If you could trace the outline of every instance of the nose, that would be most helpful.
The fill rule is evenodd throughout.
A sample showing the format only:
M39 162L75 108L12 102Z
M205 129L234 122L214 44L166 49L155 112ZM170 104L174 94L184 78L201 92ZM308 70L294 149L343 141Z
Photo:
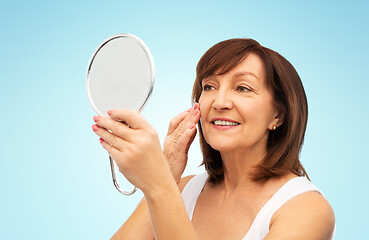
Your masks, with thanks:
M233 108L233 102L229 93L227 92L229 91L218 91L213 102L213 108L219 111L229 110Z

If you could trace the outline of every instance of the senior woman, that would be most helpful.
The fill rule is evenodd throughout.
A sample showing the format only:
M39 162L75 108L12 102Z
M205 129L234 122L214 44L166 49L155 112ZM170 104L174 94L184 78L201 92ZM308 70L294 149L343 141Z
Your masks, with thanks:
M248 240L269 239L319 239L324 240L333 238L335 226L335 219L333 210L320 191L309 181L305 170L298 159L303 142L307 121L307 101L301 81L294 67L284 58L276 52L262 46L253 39L232 39L218 43L207 51L198 63L192 98L194 103L192 108L180 114L171 121L162 151L156 131L138 112L127 110L112 110L108 112L110 117L95 117L94 131L100 138L101 145L114 157L120 170L130 182L142 190L144 197L130 217L111 239L210 239L243 239ZM206 173L194 176L181 177L187 162L187 152L195 136L197 122L200 136L200 141ZM129 126L122 124L115 120L126 121Z

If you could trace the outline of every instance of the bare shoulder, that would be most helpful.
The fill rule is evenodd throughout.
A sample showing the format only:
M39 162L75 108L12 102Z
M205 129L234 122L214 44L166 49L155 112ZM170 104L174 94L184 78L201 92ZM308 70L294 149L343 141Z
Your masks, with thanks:
M335 217L333 209L325 198L320 193L310 191L299 195L293 198L284 204L273 216L270 223L270 230L265 239L302 239L300 240L306 239L329 240L333 231L335 224Z
M178 185L180 192L182 192L187 183L196 175L190 175L182 178L181 177L180 183L179 181Z

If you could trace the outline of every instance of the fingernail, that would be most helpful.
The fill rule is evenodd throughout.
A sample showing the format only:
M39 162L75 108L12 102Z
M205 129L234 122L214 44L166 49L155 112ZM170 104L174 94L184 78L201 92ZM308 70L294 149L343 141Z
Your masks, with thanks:
M195 125L193 122L192 125L191 124L190 129L192 129L196 126Z
M107 111L108 115L110 115L114 112L111 110L109 110Z
M193 109L191 106L191 108L186 111L189 112Z
M104 140L102 138L99 139L99 140L101 144Z
M100 128L96 125L92 125L93 132L94 131L96 131Z
M193 116L198 116L196 115L200 112L197 110L195 111Z
M101 119L101 116L94 116L93 119L96 123L97 122Z
M196 102L193 107L194 110L196 110L198 106Z

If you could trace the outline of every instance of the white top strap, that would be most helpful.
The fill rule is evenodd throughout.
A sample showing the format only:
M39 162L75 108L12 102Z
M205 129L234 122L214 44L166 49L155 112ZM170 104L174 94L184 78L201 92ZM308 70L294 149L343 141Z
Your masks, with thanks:
M187 212L191 222L193 214L193 213L198 197L200 194L203 188L208 177L208 176L207 172L203 173L195 176L187 183L182 192L182 197L184 201L186 209Z
M260 210L248 232L243 240L247 240L262 239L266 236L269 231L269 227L270 221L275 212L290 199L303 193L310 191L315 191L321 194L320 190L315 186L305 177L297 177L292 179L283 185Z

